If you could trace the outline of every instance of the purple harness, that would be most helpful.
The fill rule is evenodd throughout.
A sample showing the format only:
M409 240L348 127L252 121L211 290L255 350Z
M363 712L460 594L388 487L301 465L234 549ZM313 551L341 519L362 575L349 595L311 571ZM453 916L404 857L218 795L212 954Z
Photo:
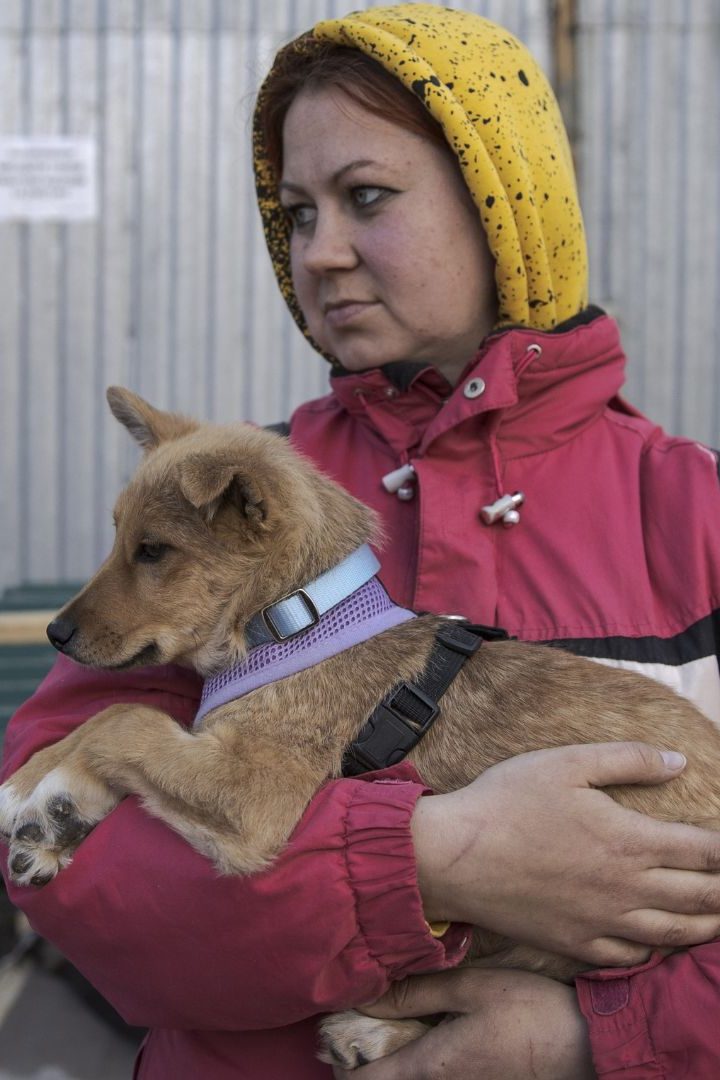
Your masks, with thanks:
M321 617L317 624L287 641L266 643L251 650L245 658L226 670L208 678L204 684L200 705L194 723L196 728L209 712L269 683L275 682L314 665L380 633L415 617L414 613L393 603L377 578L373 577Z

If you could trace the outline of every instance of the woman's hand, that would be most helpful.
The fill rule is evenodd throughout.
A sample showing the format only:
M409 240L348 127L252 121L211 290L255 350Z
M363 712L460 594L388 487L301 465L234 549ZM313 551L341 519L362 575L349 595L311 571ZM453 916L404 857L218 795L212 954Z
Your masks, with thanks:
M359 1080L428 1080L442 1076L458 1080L524 1080L591 1080L594 1076L585 1021L578 1010L573 989L541 976L519 971L471 968L412 978L396 983L379 1002L362 1010L372 1016L392 1018L427 1015L448 1010L457 1017L432 1029L428 1034L386 1058L349 1073L337 1067L333 1072L337 1080L353 1077Z
M446 919L473 923L518 941L574 957L595 966L630 965L646 960L650 947L674 947L702 943L720 934L720 876L710 872L720 870L720 834L680 824L662 823L621 806L597 788L626 783L655 784L672 780L685 766L680 754L666 761L659 750L641 743L612 743L552 749L521 755L493 767L459 792L420 799L416 807L412 825L424 911L429 920Z

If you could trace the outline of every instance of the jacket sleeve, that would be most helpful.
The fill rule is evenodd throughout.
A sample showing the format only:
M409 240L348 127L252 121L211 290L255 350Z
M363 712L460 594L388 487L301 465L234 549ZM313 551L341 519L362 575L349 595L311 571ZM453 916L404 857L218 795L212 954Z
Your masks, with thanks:
M720 1074L720 1039L717 1022L718 1003L720 999L720 942L715 942L664 957L657 953L645 964L634 969L594 971L583 975L576 980L579 1004L589 1026L595 1068L599 1077L629 1080L669 1080L685 1076L694 1080L715 1080Z
M222 877L172 830L146 813L135 798L126 798L81 844L71 864L43 889L9 887L10 898L25 912L35 929L59 948L131 1024L150 1027L238 1030L284 1026L320 1012L337 1010L377 999L393 980L418 972L454 966L468 944L462 927L452 927L442 939L433 939L423 918L409 825L416 799L427 791L410 765L403 765L368 779L331 781L315 796L282 856L266 871L249 877ZM61 657L35 695L16 713L6 736L3 776L8 776L38 749L61 738L106 705L120 701L152 704L188 725L197 706L198 683L195 675L177 668L144 669L119 675L89 671Z

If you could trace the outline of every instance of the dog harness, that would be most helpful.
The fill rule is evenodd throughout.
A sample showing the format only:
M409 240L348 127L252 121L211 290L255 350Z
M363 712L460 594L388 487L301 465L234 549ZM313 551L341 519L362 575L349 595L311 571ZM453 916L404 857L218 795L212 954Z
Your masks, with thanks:
M448 617L446 624L437 631L432 651L424 671L415 682L401 682L378 704L357 737L348 747L343 758L342 773L345 777L357 776L365 772L386 768L398 763L413 749L427 732L440 713L439 701L469 657L476 652L484 640L504 640L508 638L507 632L498 628L469 623L458 617Z
M246 640L251 649L242 660L206 680L194 726L198 725L208 712L263 686L303 670L414 617L414 613L393 603L375 575L380 565L370 548L365 544L342 562L301 589L268 606L250 620L246 629Z
M364 545L339 564L304 587L265 608L250 620L245 633L251 651L239 662L206 680L194 725L196 729L208 713L259 688L310 667L384 631L416 617L414 613L393 603L375 574L380 565L368 545ZM473 655L483 641L507 638L505 630L470 624L457 617L449 617L438 632L426 669L415 682L399 682L375 709L343 756L342 775L357 776L364 772L386 768L402 760L427 732L440 713L439 701L469 656Z

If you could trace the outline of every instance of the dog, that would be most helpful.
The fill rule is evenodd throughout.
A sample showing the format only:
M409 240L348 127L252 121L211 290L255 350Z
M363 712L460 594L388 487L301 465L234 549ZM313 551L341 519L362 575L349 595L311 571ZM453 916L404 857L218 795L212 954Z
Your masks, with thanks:
M212 425L160 411L126 389L109 388L110 409L146 453L115 507L116 539L110 556L82 591L64 607L48 629L53 645L80 664L119 670L139 665L183 663L208 677L241 661L248 651L247 630L256 615L330 570L379 534L376 515L296 452L284 437L248 424ZM427 665L442 618L426 614L402 622L313 665L210 710L192 733L154 707L115 705L103 710L61 741L38 752L0 788L0 827L9 839L9 874L16 883L43 885L67 864L82 838L128 794L140 795L150 813L162 819L226 874L251 874L268 866L283 848L317 789L330 778L342 776L344 754L380 701L402 681L415 681ZM442 698L442 714L409 755L427 784L439 793L456 790L499 761L532 749L598 741L645 740L666 749L692 746L693 758L673 784L608 788L619 802L660 819L720 827L720 733L693 705L652 680L545 647L511 641L489 641L468 659ZM353 1012L328 1019L324 1026L325 1058L351 1067L384 1055L428 1030L421 1021L378 1021ZM584 965L476 930L470 955L474 964L517 966L569 981Z

